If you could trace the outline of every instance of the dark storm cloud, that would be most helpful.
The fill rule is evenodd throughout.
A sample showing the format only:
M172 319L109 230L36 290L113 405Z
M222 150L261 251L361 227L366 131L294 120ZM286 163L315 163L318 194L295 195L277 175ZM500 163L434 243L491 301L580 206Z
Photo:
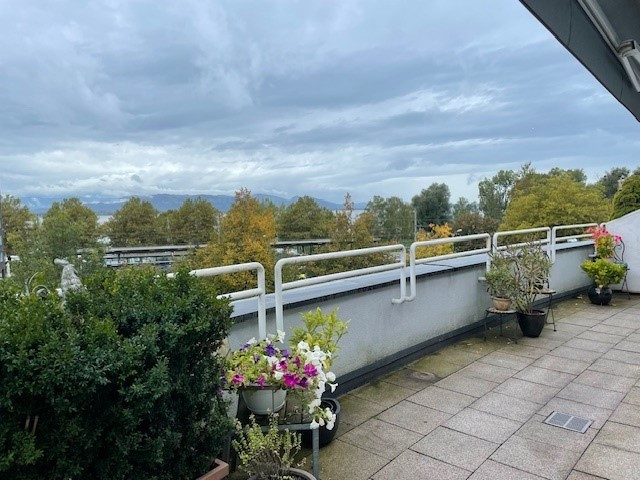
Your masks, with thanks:
M286 1L276 2L188 0L184 2L104 0L97 2L0 1L0 70L0 159L3 189L18 195L59 195L155 193L229 193L244 185L255 191L289 196L310 194L338 201L347 190L358 200L366 200L375 194L409 197L433 181L449 183L454 196L475 196L477 181L501 168L516 168L530 160L538 169L583 167L592 178L614 165L637 166L637 123L517 2L435 1L397 4L381 1Z

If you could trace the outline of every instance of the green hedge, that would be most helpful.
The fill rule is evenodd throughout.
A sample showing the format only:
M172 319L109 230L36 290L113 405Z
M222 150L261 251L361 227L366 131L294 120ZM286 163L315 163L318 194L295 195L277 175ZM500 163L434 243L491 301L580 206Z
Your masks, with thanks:
M222 364L215 352L229 331L231 308L226 301L217 300L199 280L182 271L173 280L151 269L126 269L116 272L107 269L86 281L87 290L69 295L65 306L54 294L44 299L24 295L9 283L0 281L0 479L150 479L165 480L193 479L206 472L231 428L220 396ZM33 434L33 424L37 415L38 423Z
M613 212L611 218L612 220L623 216L636 210L640 209L640 175L632 175L626 179L615 194L613 202Z

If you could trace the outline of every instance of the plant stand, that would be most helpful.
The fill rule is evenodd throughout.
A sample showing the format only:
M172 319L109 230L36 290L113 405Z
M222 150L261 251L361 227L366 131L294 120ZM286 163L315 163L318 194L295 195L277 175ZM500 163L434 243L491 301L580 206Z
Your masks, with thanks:
M288 411L291 403L288 398L284 407L277 415L279 420L278 430L303 431L310 430L312 438L312 472L315 477L319 478L319 428L311 429L311 423L302 421L302 417L299 413ZM251 413L247 407L242 396L239 397L237 419L244 425L248 423ZM264 432L269 431L268 416L261 416L255 415L256 422L261 425ZM235 471L235 454L230 462Z
M505 310L498 310L493 307L486 308L486 313L484 319L484 342L487 338L487 321L489 314L498 315L500 322L500 336L502 336L503 319L505 315L514 315L514 319L517 312L513 309ZM518 343L517 338L513 337L512 339L516 344Z
M553 289L549 288L544 288L537 292L540 295L546 295L548 298L548 302L546 315L545 320L545 324L548 324L548 316L550 312L552 320L554 332L557 331L556 326L554 313L551 307L552 305L552 301L553 295L557 293L557 291Z

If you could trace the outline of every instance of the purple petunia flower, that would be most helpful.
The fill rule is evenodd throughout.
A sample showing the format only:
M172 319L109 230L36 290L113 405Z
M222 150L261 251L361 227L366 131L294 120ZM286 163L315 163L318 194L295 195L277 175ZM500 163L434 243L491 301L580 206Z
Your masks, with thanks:
M298 356L296 356L294 360L295 363L297 367L300 367L301 363L300 357Z
M308 379L305 377L301 377L299 381L298 382L298 386L299 386L304 389L306 389L308 386Z
M305 374L309 377L313 377L318 375L318 372L316 367L312 364L306 364L304 368Z
M259 385L260 389L263 389L264 387L265 378L264 375L261 375L256 381L257 384Z
M234 374L232 378L232 383L237 384L241 384L243 383L245 379L244 379L243 375L239 374Z
M269 344L265 347L265 351L268 356L273 356L276 354L276 350L274 345L273 344Z
M299 377L297 374L289 373L285 373L283 379L284 377L284 383L285 387L291 388L295 387L298 383L299 381Z
M254 355L253 357L255 365L256 364L259 362L260 358L260 356L258 355Z
M284 358L288 358L289 357L289 353L287 349L283 349L282 351L281 349L281 354Z

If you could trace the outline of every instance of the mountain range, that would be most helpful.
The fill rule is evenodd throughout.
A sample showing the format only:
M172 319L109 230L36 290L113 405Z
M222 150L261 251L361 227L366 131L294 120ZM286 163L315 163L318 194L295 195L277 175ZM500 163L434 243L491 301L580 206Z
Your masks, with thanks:
M191 195L169 194L148 195L138 197L149 202L159 211L178 209L186 199L202 198L208 201L219 211L226 212L234 202L234 195ZM116 198L94 195L90 196L79 197L81 201L99 215L111 215L123 205L130 197ZM22 197L21 200L33 213L42 214L46 212L54 202L59 202L65 197L37 196L30 197ZM283 205L287 206L295 202L300 197L294 197L289 199L277 196L264 194L255 194L256 198L261 201L268 200L279 206ZM316 202L321 206L333 210L340 210L344 206L340 204L321 199L315 198ZM366 203L357 203L354 208L361 209L366 208Z

